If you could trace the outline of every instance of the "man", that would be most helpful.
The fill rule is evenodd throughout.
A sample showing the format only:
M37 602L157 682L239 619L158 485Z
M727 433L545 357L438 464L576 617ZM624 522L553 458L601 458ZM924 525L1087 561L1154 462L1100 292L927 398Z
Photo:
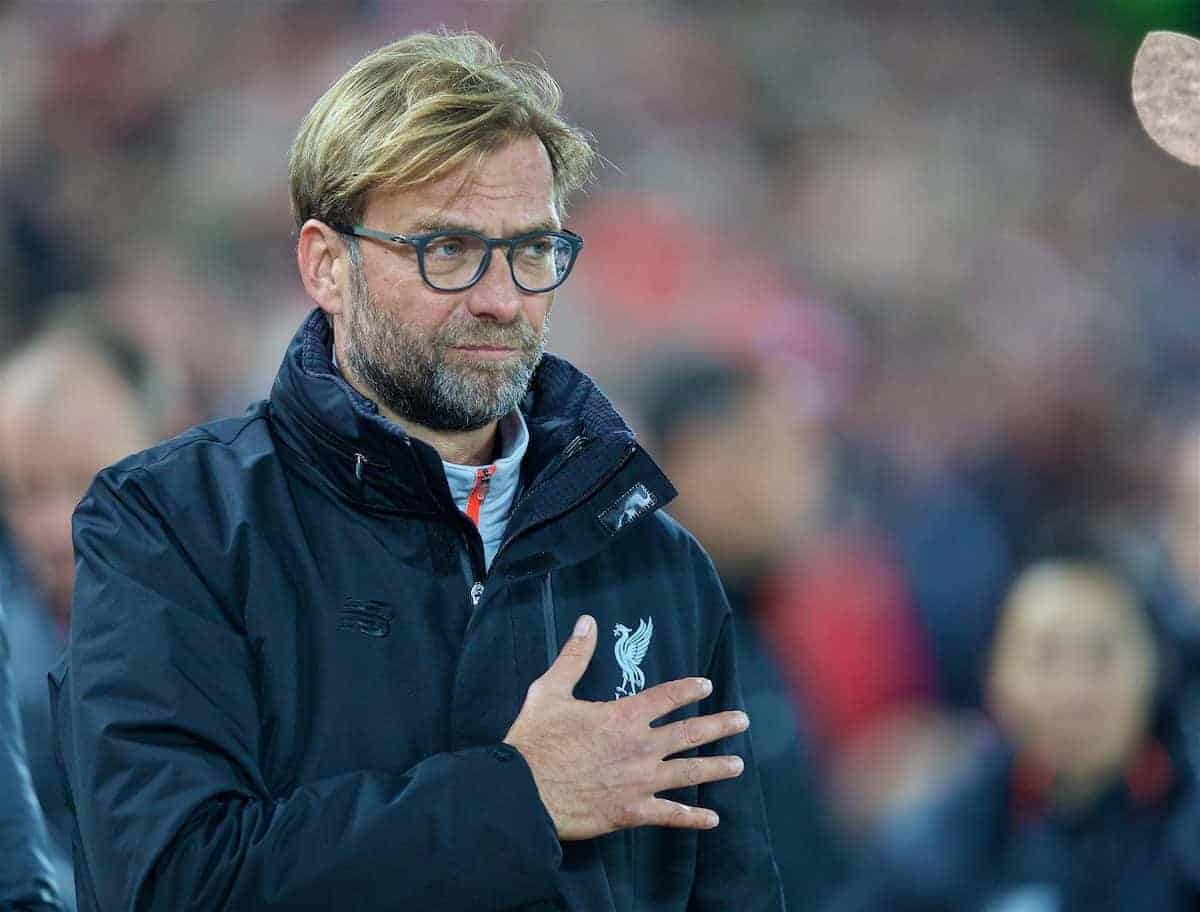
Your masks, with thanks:
M861 877L834 908L847 912L957 910L1194 910L1200 901L1200 803L1196 801L1194 773L1173 721L1175 644L1160 605L1147 598L1146 583L1111 546L1080 536L1044 547L1017 575L999 611L984 678L997 737L981 741L978 752L940 795L909 808L893 822L864 866Z
M269 397L242 417L198 428L102 472L75 514L77 576L69 650L51 678L58 737L76 821L76 864L80 909L776 910L783 906L738 696L729 611L711 565L694 539L658 510L675 492L588 378L542 351L547 313L583 242L560 227L565 196L585 179L593 155L586 140L557 116L558 88L542 70L501 61L494 46L475 35L417 35L364 57L319 100L303 123L290 160L301 281L318 306L294 338Z
M71 514L96 472L122 455L153 442L152 417L140 394L148 371L141 355L125 342L71 316L64 316L0 364L0 523L8 534L0 543L0 599L7 614L9 638L15 645L9 662L14 693L23 723L29 771L51 835L51 861L60 884L70 886L71 824L54 755L46 676L66 642L74 573L71 534ZM71 907L71 890L64 889L64 901Z

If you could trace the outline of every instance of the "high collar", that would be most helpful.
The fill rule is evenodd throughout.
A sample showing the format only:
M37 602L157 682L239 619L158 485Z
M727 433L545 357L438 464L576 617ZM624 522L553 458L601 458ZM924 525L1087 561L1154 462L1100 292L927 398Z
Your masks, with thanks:
M454 509L438 452L380 414L376 405L351 386L332 366L332 331L324 314L316 309L304 321L289 346L270 395L271 416L280 439L302 468L336 490L341 496L363 508L389 512L432 514ZM531 436L521 474L528 485L563 452L587 444L589 459L572 462L572 472L547 487L557 502L580 495L596 482L593 475L637 448L632 431L589 377L561 359L546 354L538 366L520 406Z

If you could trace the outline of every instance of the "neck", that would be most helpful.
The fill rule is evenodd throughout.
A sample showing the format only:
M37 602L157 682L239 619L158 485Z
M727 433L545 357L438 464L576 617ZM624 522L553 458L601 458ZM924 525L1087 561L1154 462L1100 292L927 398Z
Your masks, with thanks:
M436 450L443 461L463 465L485 465L493 461L497 439L498 422L494 421L476 430L462 432L433 430L389 414L381 408L388 418L402 425L410 436L428 444Z
M1056 805L1068 811L1076 810L1088 806L1112 780L1091 776L1059 776L1055 781L1053 788L1053 797Z

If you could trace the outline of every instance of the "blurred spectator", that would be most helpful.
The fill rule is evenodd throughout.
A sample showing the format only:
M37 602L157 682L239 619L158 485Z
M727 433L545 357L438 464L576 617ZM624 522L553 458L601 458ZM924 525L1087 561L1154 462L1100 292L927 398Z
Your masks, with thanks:
M1193 775L1172 720L1174 648L1155 606L1144 598L1142 586L1106 548L1083 540L1050 547L1016 578L1003 605L991 646L986 691L998 728L965 775L936 800L902 815L889 829L858 883L841 899L839 910L1041 912L1069 910L1193 909L1200 900L1200 805L1192 791Z
M761 357L751 361L728 352L722 355L667 354L640 396L638 410L657 445L655 452L682 494L671 510L695 532L713 557L737 616L746 624L747 664L774 668L763 690L791 702L809 756L829 792L838 827L854 840L866 833L894 806L922 794L955 759L972 727L940 711L936 668L902 568L890 538L850 487L858 486L849 447L834 434L826 396L812 396L813 379L797 366L795 352L784 363Z
M70 826L52 750L46 675L66 641L74 572L70 516L97 470L153 443L156 406L144 397L152 385L148 367L134 348L97 328L69 320L46 331L0 365L0 515L9 532L7 553L0 552L0 598L9 616L11 638L20 646L13 651L11 672L26 732L30 770L54 840L56 866L64 887L70 883Z
M775 377L752 368L702 354L677 352L663 357L633 396L655 457L681 493L670 509L698 537L713 559L733 609L744 703L752 722L751 735L788 909L814 908L828 897L843 875L845 863L806 721L790 700L788 683L762 628L764 587L796 544L806 522L818 514L827 455L821 434L801 422L793 400Z
M5 614L0 604L0 909L22 912L54 912L61 909L48 856L49 841L26 765L21 723L8 662L12 653L5 629Z

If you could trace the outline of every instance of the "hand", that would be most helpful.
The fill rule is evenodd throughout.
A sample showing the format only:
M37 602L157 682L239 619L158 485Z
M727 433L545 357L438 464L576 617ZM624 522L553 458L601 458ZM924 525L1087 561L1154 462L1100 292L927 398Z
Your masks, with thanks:
M650 722L710 695L712 683L702 678L677 679L612 702L576 701L572 692L592 659L596 644L596 623L584 614L552 666L529 687L523 707L503 740L521 753L531 769L537 789L562 841L584 839L621 829L646 825L699 829L715 828L719 821L715 812L656 797L657 792L736 777L743 771L743 760L735 756L664 759L670 756L745 730L750 722L743 712L731 711L690 718L652 729Z

